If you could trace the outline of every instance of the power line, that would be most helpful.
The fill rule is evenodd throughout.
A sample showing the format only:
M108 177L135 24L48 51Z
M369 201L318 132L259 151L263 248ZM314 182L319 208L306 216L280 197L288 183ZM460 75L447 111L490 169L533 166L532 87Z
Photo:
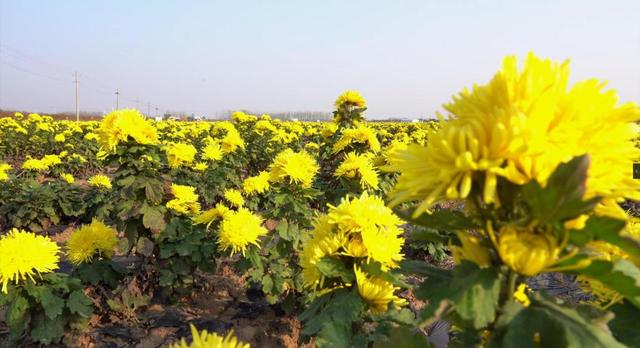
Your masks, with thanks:
M19 71L20 71L36 76L56 81L63 82L67 83L71 81L65 80L45 74L40 73L27 69L21 67L0 59L0 63L13 68Z

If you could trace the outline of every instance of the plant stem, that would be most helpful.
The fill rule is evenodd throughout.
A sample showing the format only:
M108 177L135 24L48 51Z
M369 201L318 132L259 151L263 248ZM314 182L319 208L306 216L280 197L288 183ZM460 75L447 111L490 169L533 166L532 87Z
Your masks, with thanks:
M508 291L507 295L509 299L512 296L516 289L516 284L518 276L518 274L517 273L510 270L508 276Z

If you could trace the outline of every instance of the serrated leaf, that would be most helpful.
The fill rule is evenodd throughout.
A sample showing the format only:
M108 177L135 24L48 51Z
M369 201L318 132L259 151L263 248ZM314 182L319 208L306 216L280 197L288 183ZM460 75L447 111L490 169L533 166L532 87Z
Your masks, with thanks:
M489 325L495 319L503 276L496 268L488 268L480 269L475 266L465 262L457 269L464 272L456 272L453 282L452 287L458 289L458 291L454 299L456 313L463 319L471 322L474 328L479 329Z
M28 316L29 304L27 299L18 295L14 295L7 307L5 315L5 322L8 328L10 329L11 339L14 340L18 339L22 334L26 328L28 321L29 317Z
M45 312L46 316L50 319L55 319L62 314L64 307L64 300L54 294L49 288L45 287L40 287L39 295L37 299L41 304Z
M583 197L586 189L586 179L590 161L588 155L575 157L568 162L560 164L548 179L545 187L542 187L538 182L534 180L526 184L523 188L524 197L526 202L530 207L532 216L541 221L551 223L557 221L562 221L576 217L582 214L590 212L598 204L601 199L600 197L594 197L583 201Z
M351 347L351 338L350 340L351 332L350 328L347 327L341 323L333 322L330 321L325 323L319 333L316 341L316 345L318 348L327 347Z
M86 318L90 316L93 312L92 306L93 302L81 291L72 292L67 301L67 306L73 314L74 313L78 314L81 316Z
M340 278L346 282L352 282L355 278L352 270L347 269L343 262L339 260L335 259L331 257L324 257L316 263L316 267L325 277L334 278Z
M265 275L262 279L262 288L265 293L269 293L272 291L274 284L272 277L268 275Z
M56 343L60 341L64 333L65 320L51 320L42 315L35 318L31 334L32 339L39 342L43 344L47 344Z
M166 223L164 219L164 215L166 211L165 207L159 206L151 206L144 204L140 210L140 213L144 215L142 220L144 227L148 228L155 234L159 233L166 227Z
M288 233L289 225L287 221L285 220L281 220L278 224L275 229L279 236L285 240L290 240L290 237Z
M545 298L539 293L530 294L531 303L529 307L525 308L511 302L512 306L515 310L508 311L508 319L499 318L496 332L492 337L489 347L519 347L526 348L542 347L599 348L603 347L614 348L620 348L624 347L591 316L586 316L571 308L564 307Z

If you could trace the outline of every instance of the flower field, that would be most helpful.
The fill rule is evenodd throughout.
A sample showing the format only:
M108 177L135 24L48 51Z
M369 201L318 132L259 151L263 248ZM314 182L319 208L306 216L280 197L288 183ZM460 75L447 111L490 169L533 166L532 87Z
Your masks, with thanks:
M521 63L509 56L491 80L464 90L445 103L440 120L414 123L366 121L367 101L357 91L347 91L335 100L333 122L284 121L236 111L229 120L209 122L152 121L133 109L114 110L98 122L53 121L50 117L33 114L0 118L0 302L4 325L0 337L10 345L49 344L90 347L117 346L228 347L294 346L321 347L415 347L444 346L434 333L440 329L450 347L640 347L636 321L640 314L640 223L634 201L640 200L640 181L632 178L632 162L640 160L639 135L640 108L633 103L619 104L615 92L596 79L569 84L569 66L529 55ZM182 315L159 340L148 341L155 331L148 314L161 306ZM275 338L266 316L292 323L286 340ZM230 298L233 316L216 310ZM195 299L206 298L214 306L206 310ZM230 282L237 283L234 291L220 291Z

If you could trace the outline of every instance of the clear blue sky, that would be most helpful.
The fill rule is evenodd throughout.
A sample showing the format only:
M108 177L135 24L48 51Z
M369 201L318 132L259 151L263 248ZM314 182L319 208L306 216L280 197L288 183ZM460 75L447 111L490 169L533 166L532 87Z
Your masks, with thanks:
M531 50L542 56L558 59L571 58L573 80L594 77L609 80L609 86L618 90L622 101L640 101L640 0L616 1L303 1L64 1L0 0L0 107L52 112L74 109L74 90L71 73L80 72L81 110L104 111L115 107L115 88L121 91L120 106L136 107L136 97L144 112L148 101L162 110L179 110L208 115L227 109L244 109L266 111L331 111L333 99L345 89L359 89L369 102L368 116L430 116L462 88L477 82L486 82L499 67L503 56L510 54L524 55Z

